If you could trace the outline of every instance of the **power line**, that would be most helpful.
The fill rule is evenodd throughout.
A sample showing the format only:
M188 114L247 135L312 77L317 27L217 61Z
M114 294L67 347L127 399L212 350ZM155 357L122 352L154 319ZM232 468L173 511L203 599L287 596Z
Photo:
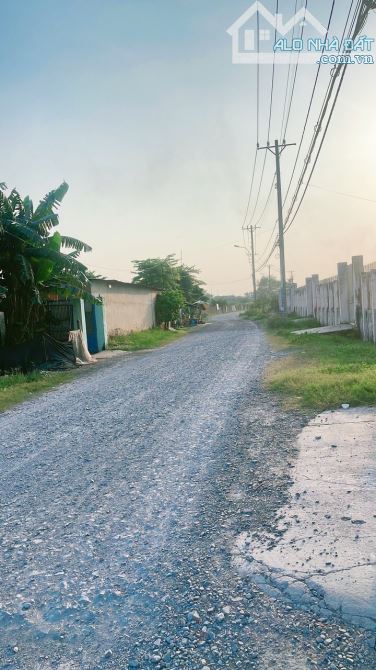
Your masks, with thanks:
M254 182L258 155L257 149L256 147L254 157L252 173L251 182L249 192L247 205L242 228L244 228L246 224L248 216L253 189Z
M258 53L257 62L256 78L257 100L256 120L257 140L257 147L259 144L259 133L260 107L259 103L260 99L260 57L259 59L260 51L260 17L258 9L257 12L257 55Z
M270 189L268 193L267 199L263 210L256 223L256 226L260 226L260 224L264 216L271 199L272 194L275 186L275 183L276 175L274 174L272 183Z
M287 148L291 146L295 146L295 144L287 144L284 140L282 144L276 139L274 143L274 151L268 142L267 147L260 147L260 150L264 150L270 152L275 156L276 166L277 197L278 201L278 224L279 228L278 241L280 256L280 303L282 312L286 314L287 308L286 283L285 256L284 249L284 233L283 210L282 194L281 171L281 164L280 160L282 152Z
M342 64L332 69L331 76L324 98L318 120L314 128L314 131L307 156L304 162L303 168L287 215L286 226L287 226L295 204L298 198L299 192L302 186L305 175L319 136L322 128L322 124L329 106L329 103L335 87L337 78L340 72ZM350 34L354 27L358 13L361 11L362 0L358 0L357 6L351 24L349 34ZM335 0L333 0L331 15L332 17L333 9L334 11ZM330 16L329 21L329 25L330 27L331 18ZM349 19L349 15L346 22L347 25ZM347 68L347 64L344 69L344 72ZM319 71L318 69L317 78ZM320 68L321 63L319 63ZM317 82L315 82L316 87Z
M318 80L321 68L321 58L316 72L316 74L313 89L311 95L307 113L296 157L292 172L286 193L284 199L284 206L288 198L288 197L296 170L304 139L312 107L315 94L317 88ZM333 16L336 0L332 0L332 4L326 31L325 42L328 37L329 32ZM324 53L325 47L323 47L322 54Z
M292 50L290 53L288 70L286 87L285 94L283 112L282 116L282 120L280 134L281 138L283 135L283 130L284 124L287 105L288 92L289 88L290 77L292 60L292 52L293 54ZM295 4L294 15L298 14L297 13L297 8L298 0L295 0ZM295 26L294 24L292 37L294 40L295 34Z
M373 199L360 196L353 194L330 189L329 188L317 185L311 183L308 187L321 190L337 195L351 198L363 201L372 203L376 203L376 199Z
M296 218L301 207L322 150L338 99L342 86L348 63L340 63L331 71L331 78L322 105L318 121L314 128L314 132L309 149L288 214L285 226L285 230L289 229ZM365 24L370 10L376 8L376 0L358 0L349 31L349 35L352 35L353 40L358 36ZM291 221L290 220L294 206L299 196L300 190L317 142L325 118L329 108L330 101L334 92L338 77L341 74L333 102L330 109L329 115L324 132L315 160L302 196L300 200L297 208ZM290 190L304 138L311 110L320 69L321 58L317 72L308 111L299 148L297 157L290 182L288 191ZM277 237L266 259L257 270L259 271L264 268L274 252L278 244L278 237ZM344 37L350 18L354 0L352 0L348 14L341 43L341 50L343 43ZM328 24L328 34L334 10L335 0L333 1ZM344 53L351 53L351 49L346 49ZM285 203L287 198L288 192L286 193ZM271 244L269 240L267 247ZM274 230L271 237L272 240Z
M270 137L272 114L274 93L275 71L275 51L273 55L272 75L270 96L269 109L268 134L268 142L269 144ZM262 167L260 180L257 194L255 203L250 220L249 219L248 226L250 226L254 219L259 201L263 182L264 178L267 156L267 151L264 156ZM276 0L276 16L279 12L279 0ZM277 25L275 28L275 44L277 39ZM259 28L258 30L258 57L259 55ZM259 139L258 137L257 149L259 146ZM245 219L243 226L245 226L247 217Z
M291 90L290 101L288 107L288 112L285 125L284 126L290 78L292 56L290 54L290 59L288 72L284 105L282 117L281 132L281 136L286 137L288 127L290 119L292 103L294 95L299 63L300 52L299 52L295 69L293 84ZM263 210L256 224L259 225L264 216L271 198L276 181L276 176L274 173L273 179L267 199ZM303 39L305 24L304 18L307 10L308 0L305 0L304 13L301 32L300 33L300 39ZM278 221L276 221L270 238L272 238L276 229ZM297 12L298 0L295 0L295 15ZM293 38L295 33L295 27L294 25L293 34ZM270 243L269 240L267 247Z
M289 229L295 220L302 205L324 144L343 83L348 66L348 62L337 64L332 72L332 78L327 91L318 121L315 127L309 151L289 210L285 224L285 231ZM315 148L327 112L329 107L329 103L334 91L335 84L342 70L342 72L331 108L324 132L312 169L310 173L301 198L292 219L290 220L294 206L298 198L300 190ZM359 1L352 22L352 28L354 27L352 38L354 40L365 25L367 18L369 12L372 4L376 6L375 0L370 1L368 0ZM345 53L351 53L351 49L346 49Z
M290 229L294 222L300 210L302 205L315 169L322 150L323 145L326 137L338 98L341 89L343 84L344 77L346 72L347 66L343 70L338 88L336 94L332 107L325 129L314 163L306 184L301 198L293 217L288 225L286 224L285 230L286 232Z
M271 125L272 113L273 99L274 91L275 69L275 50L273 56L272 75L271 92L270 99L270 103L269 122L268 127L267 142L270 143L270 135ZM276 0L276 17L279 13L279 0ZM275 27L275 33L274 44L277 40L277 27Z
M258 58L256 76L256 89L257 93L256 108L256 128L257 142L254 155L252 173L250 186L246 210L243 223L243 228L245 227L249 211L252 196L255 177L258 155L257 147L259 146L259 129L260 107L260 74L259 51L260 34L259 27L259 11L257 11L257 48Z
M292 104L295 88L299 63L300 56L300 52L298 52L297 63L296 62L294 77L290 100L284 131L281 139L284 140L286 136L291 113ZM301 40L303 37L305 25L305 18L308 4L308 0L305 0L304 14L300 38Z

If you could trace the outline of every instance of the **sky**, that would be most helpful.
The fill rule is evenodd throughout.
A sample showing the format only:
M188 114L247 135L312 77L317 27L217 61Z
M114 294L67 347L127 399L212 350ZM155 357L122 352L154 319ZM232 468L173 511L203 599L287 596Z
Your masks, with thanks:
M186 264L198 266L210 294L242 294L251 289L247 254L233 245L243 245L242 230L256 142L256 66L232 64L231 39L226 30L250 5L249 0L21 0L0 0L2 35L0 50L2 68L0 95L0 180L37 200L64 180L71 186L60 210L61 232L87 241L94 249L82 259L92 269L109 278L130 281L133 260L175 253ZM351 65L348 71L317 169L309 189L303 207L286 237L286 268L300 285L313 272L325 277L335 274L337 261L350 261L352 255L364 254L365 262L376 260L376 204L375 200L376 136L374 113L376 106L375 65ZM299 66L286 141L299 142L316 72L314 65ZM280 65L276 68L270 138L279 138L289 67ZM272 68L268 65L260 66L260 142L267 141ZM257 263L261 265L277 214L277 197L274 191L256 236ZM308 144L330 75L330 65L322 66L307 133ZM261 217L274 173L273 156L268 154L255 220ZM332 23L335 35L342 31L351 0L337 0ZM296 146L286 149L282 157L282 187L285 193L296 155ZM308 8L326 25L332 0L308 0ZM294 13L295 0L280 0L280 10L287 19ZM367 35L376 37L376 13L372 14L366 28ZM272 275L278 275L279 258L275 253L270 260ZM262 163L260 155L254 184L258 188ZM275 12L275 0L264 0L265 7Z

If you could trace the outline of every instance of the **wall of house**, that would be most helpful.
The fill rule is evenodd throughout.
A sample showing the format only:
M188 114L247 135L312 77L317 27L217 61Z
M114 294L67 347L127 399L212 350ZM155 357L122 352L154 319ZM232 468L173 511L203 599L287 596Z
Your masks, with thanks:
M155 326L155 302L157 294L156 290L144 288L134 287L130 285L103 280L94 280L91 282L92 294L97 297L100 296L103 300L106 337L106 342L109 336L136 331L146 330Z
M289 284L287 288L287 307L289 312L293 312L301 316L313 316L323 325L336 325L348 323L353 323L359 330L363 339L376 342L376 262L364 267L362 256L353 256L351 264L337 263L337 275L320 281L318 275L307 278L304 286L298 288L296 284Z

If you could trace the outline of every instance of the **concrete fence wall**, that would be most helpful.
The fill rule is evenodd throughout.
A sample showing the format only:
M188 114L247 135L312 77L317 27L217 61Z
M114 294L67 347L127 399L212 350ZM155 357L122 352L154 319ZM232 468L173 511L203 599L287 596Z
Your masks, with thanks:
M353 323L359 330L364 340L376 342L376 262L364 267L362 256L353 256L351 264L342 262L337 264L337 275L326 279L320 280L318 275L307 278L304 286L299 287L295 284L287 284L287 307L289 312L306 317L313 316L323 325L335 325Z

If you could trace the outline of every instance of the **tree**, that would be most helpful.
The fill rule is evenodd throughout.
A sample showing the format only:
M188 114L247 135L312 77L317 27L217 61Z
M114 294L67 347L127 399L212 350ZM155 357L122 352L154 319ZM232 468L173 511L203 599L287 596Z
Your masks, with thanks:
M193 303L200 300L205 301L208 297L203 288L204 282L199 280L196 276L201 272L193 266L180 265L178 268L180 277L179 278L179 283L180 289L183 293L188 304L189 303Z
M0 309L4 312L7 344L14 344L29 340L37 333L44 329L44 320L46 313L45 300L52 293L62 298L89 296L88 287L87 268L77 260L80 252L92 250L87 244L75 238L63 236L58 232L51 233L52 229L58 225L59 219L56 211L69 188L65 182L44 197L35 210L32 201L28 196L23 199L14 188L7 197L5 184L0 184ZM62 248L72 249L71 253L63 254Z
M135 276L132 281L135 284L152 288L163 290L177 289L179 285L179 271L177 267L177 261L174 255L170 254L165 258L150 258L143 260L137 260L133 261L135 268Z
M200 281L197 277L199 270L193 266L179 265L177 260L174 254L170 254L164 258L152 258L133 261L135 268L135 276L132 281L136 284L159 289L162 291L169 290L178 290L182 292L187 303L191 303L201 300L205 300L207 296L203 288L204 282Z
M158 294L156 301L156 316L157 324L159 325L177 320L180 315L180 309L185 305L185 298L182 292L178 289L170 289Z
M278 294L280 287L280 281L272 276L269 278L265 276L260 279L258 283L257 294L257 299L265 299L269 298L273 295Z

